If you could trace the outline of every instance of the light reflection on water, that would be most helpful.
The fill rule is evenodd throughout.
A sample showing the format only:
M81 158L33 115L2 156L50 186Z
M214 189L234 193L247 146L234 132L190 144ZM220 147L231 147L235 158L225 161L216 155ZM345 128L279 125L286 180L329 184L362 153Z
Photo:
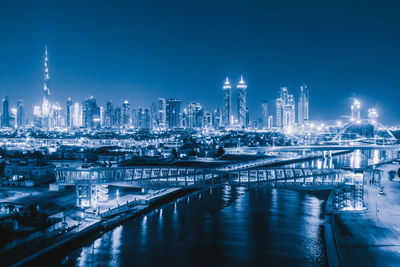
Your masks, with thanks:
M307 265L322 266L326 265L326 260L321 228L323 223L321 207L324 199L298 192L277 189L234 187L226 186L203 191L200 199L198 193L190 196L190 201L177 201L163 206L148 214L129 221L102 236L87 246L69 253L67 265L91 266L194 266L241 266L246 265L259 266L268 265L273 266L292 265Z
M391 152L383 150L375 149L357 149L350 153L335 156L331 157L328 156L305 162L301 162L288 165L285 167L306 168L319 168L317 169L326 168L341 168L345 167L356 168L364 168L370 165L379 163L386 160L393 158L395 155Z

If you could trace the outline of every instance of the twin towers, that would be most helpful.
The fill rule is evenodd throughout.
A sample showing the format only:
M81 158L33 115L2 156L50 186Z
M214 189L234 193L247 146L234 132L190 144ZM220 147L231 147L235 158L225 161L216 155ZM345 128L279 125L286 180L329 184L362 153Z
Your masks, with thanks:
M224 95L224 100L222 117L222 121L224 126L231 126L236 125L242 127L247 127L249 123L248 107L247 106L246 95L247 85L243 79L243 77L241 74L240 80L236 86L238 93L238 108L237 123L234 119L233 113L232 98L232 87L228 77L223 85Z

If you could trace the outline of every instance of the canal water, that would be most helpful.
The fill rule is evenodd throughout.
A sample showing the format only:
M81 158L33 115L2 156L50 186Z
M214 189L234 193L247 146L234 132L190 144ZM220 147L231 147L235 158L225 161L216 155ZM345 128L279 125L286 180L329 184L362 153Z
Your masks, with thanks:
M46 263L52 265L77 266L273 266L327 266L327 257L325 252L323 218L326 195L305 193L280 189L262 188L251 188L223 186L196 193L160 207L145 215L131 220L83 246L72 251L67 251L62 255L55 255ZM350 154L342 155L333 158L313 160L304 164L296 163L300 167L331 167L349 166L353 164L363 166L374 160L374 156L382 160L384 156L379 152L356 151Z
M141 217L129 221L102 236L88 245L71 252L66 259L63 254L53 263L74 266L262 266L269 265L280 266L284 265L293 266L305 265L310 266L323 266L328 264L324 249L323 230L323 209L325 196L315 196L293 191L272 189L253 189L226 186L206 190L163 206Z

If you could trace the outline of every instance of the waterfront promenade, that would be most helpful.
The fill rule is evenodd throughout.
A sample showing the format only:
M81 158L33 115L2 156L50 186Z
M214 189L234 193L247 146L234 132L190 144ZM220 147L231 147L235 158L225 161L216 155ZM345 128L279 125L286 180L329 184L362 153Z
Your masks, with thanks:
M360 212L350 212L336 213L334 216L334 223L337 246L344 266L400 266L400 178L396 176L391 182L388 178L388 170L398 170L400 165L387 164L377 168L383 170L382 184L384 187L384 194L378 194L379 189L374 186L366 186L366 200L367 210Z

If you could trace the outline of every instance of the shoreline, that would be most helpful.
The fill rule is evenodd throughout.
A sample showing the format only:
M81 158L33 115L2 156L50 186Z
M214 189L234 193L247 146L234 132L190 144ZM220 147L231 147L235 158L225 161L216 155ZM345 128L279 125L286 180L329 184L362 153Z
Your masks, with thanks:
M67 247L71 248L75 247L76 242L86 242L95 238L111 230L120 225L127 220L135 218L152 211L160 205L166 204L176 200L182 197L185 197L201 190L200 188L183 189L179 188L171 192L169 192L150 201L149 204L138 209L132 209L118 214L110 218L104 219L89 226L76 233L69 232L64 234L64 236L59 240L42 248L26 257L22 259L3 259L2 262L10 266L19 266L34 265L51 253Z

